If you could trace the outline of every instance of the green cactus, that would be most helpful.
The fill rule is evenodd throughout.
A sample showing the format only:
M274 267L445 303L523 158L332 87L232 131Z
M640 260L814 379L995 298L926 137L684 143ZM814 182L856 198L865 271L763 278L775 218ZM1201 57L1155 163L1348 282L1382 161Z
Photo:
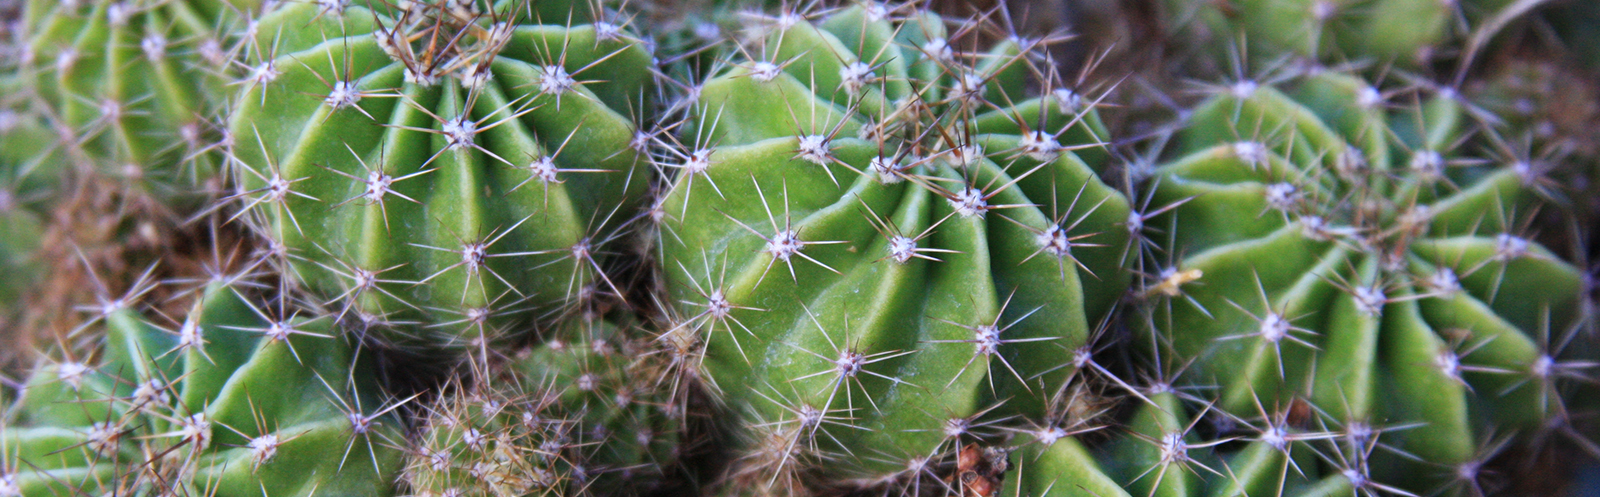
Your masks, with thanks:
M1551 420L1565 419L1561 384L1590 366L1562 355L1574 329L1585 275L1521 233L1545 184L1531 163L1497 155L1478 160L1463 142L1468 122L1458 95L1447 90L1386 95L1357 77L1321 70L1280 88L1235 83L1197 108L1177 138L1180 158L1155 170L1154 203L1178 206L1154 223L1173 226L1171 253L1180 256L1151 277L1144 295L1157 302L1148 320L1163 343L1182 361L1193 361L1193 379L1220 387L1218 408L1242 414L1308 400L1329 424L1357 433L1382 434L1388 446L1444 468L1468 468L1485 439L1512 430L1537 430ZM1413 490L1438 483L1422 475L1452 472L1435 467L1405 480Z
M1468 107L1452 89L1382 87L1320 66L1282 81L1229 83L1187 116L1167 165L1117 164L1089 88L1066 83L1045 48L1060 37L1027 38L982 19L943 19L916 2L732 13L724 0L641 6L640 22L597 1L467 0L269 2L257 0L29 0L19 62L1 61L4 108L26 98L47 104L0 120L0 320L25 290L11 283L49 269L32 257L57 178L69 164L148 180L163 193L205 192L226 181L235 189L214 211L246 221L265 249L254 265L316 300L317 320L255 305L253 282L215 274L181 323L166 331L132 309L148 284L91 308L95 316L17 390L0 390L0 497L95 494L512 496L669 493L678 477L721 477L720 495L877 495L914 497L1484 495L1483 466L1526 433L1572 432L1581 404L1570 385L1600 366L1574 338L1592 316L1592 278L1533 241L1528 218L1559 190L1546 177L1552 159L1469 121L1510 122L1510 133L1532 134L1554 111L1510 115L1520 93ZM1369 67L1425 67L1453 57L1465 28L1539 3L1502 0L1245 0L1167 4L1176 26L1192 21L1259 63L1377 62ZM363 340L386 349L476 356L435 391L384 402ZM726 467L680 467L680 452L706 446ZM641 295L660 300L647 319L608 306Z
M245 21L263 7L258 0L29 0L24 15L26 43L21 51L23 70L34 79L33 88L67 127L74 131L85 152L107 174L125 178L160 198L179 199L220 190L213 178L221 162L212 153L223 140L214 121L234 85L250 83L255 74L240 62L245 54L261 49L238 44L236 35L252 27ZM230 78L244 72L252 74L238 81ZM191 204L205 196L186 200Z
M628 330L606 321L571 320L544 344L519 354L499 372L470 388L461 388L433 402L405 475L413 490L423 495L538 495L548 492L556 495L637 493L650 490L672 463L680 429L672 407L659 356L640 356L647 344L629 335Z
M380 406L370 367L343 339L331 337L327 319L272 318L238 293L247 290L242 282L217 281L204 288L195 307L173 331L144 320L128 307L129 299L109 299L85 328L104 327L105 344L92 365L70 356L40 366L26 384L23 395L4 412L0 490L26 497L112 493L135 495L191 494L220 496L389 495L402 455L389 447L398 440L402 429L391 407Z
M1172 31L1189 31L1221 53L1238 52L1241 47L1255 60L1272 61L1287 56L1305 57L1325 63L1363 60L1408 67L1423 66L1461 46L1459 41L1466 38L1465 25L1468 18L1474 22L1493 16L1514 2L1507 0L1474 0L1458 1L1420 0L1240 0L1195 2L1176 0L1165 0L1166 21Z
M309 3L286 5L260 21L257 45L274 47L273 78L244 92L231 119L241 192L236 195L277 249L293 277L380 331L379 336L398 345L478 350L525 334L534 319L575 309L593 292L618 293L602 269L650 180L650 164L642 155L651 138L636 125L654 92L649 53L618 24L539 24L524 2L509 2L489 9L478 3L415 3L391 16L354 6L331 12Z
M962 51L951 42L975 25L947 29L947 21L912 5L888 6L872 3L843 8L814 23L798 12L773 18L763 45L743 48L750 57L699 87L685 147L671 151L664 167L678 170L671 189L651 213L661 221L660 250L668 291L680 322L666 335L703 344L702 374L736 415L746 440L745 474L770 492L793 486L801 473L820 472L811 486L894 480L991 429L982 420L1014 413L1043 416L1053 394L1073 372L1072 352L1086 345L1093 323L1105 316L1125 292L1129 276L1122 270L1129 200L1097 177L1105 134L1091 105L1056 79L1038 50L1043 40L1008 39L984 54ZM1029 98L1028 84L1043 85L1043 97Z

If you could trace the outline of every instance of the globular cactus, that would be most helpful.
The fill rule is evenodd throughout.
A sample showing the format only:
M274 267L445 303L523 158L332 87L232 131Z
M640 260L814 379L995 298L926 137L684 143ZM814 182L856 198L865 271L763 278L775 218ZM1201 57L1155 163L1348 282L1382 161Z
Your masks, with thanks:
M695 105L682 142L657 158L677 175L664 199L650 213L660 221L660 263L678 322L663 337L690 356L702 346L704 357L689 359L732 411L735 430L744 439L735 492L786 492L798 487L869 486L920 478L964 444L994 431L990 421L1024 413L1042 421L1055 393L1073 373L1092 328L1125 293L1128 200L1096 174L1105 161L1104 135L1091 102L1058 79L1039 49L1047 40L1010 37L985 53L962 49L980 23L949 22L914 5L865 3L841 9L815 21L794 11L766 20L767 36L742 50L749 56L694 90Z
M531 321L577 308L593 292L618 293L603 272L612 245L650 182L650 164L640 156L650 137L637 126L653 93L650 53L618 23L564 24L571 16L543 17L557 2L410 2L399 8L299 3L284 6L260 21L255 45L276 48L260 64L265 78L242 95L230 119L241 192L235 195L269 238L291 275L393 344L479 350L525 334Z
M172 330L145 320L131 308L132 298L108 300L82 332L104 329L100 351L75 357L69 353L41 364L27 382L19 399L7 408L0 429L0 488L6 495L30 497L85 494L259 496L390 495L402 454L393 448L403 431L392 404L380 403L370 363L330 330L330 320L277 316L242 296L251 290L241 281L220 280L205 287L192 311Z
M1225 86L1193 112L1176 138L1178 158L1153 171L1153 205L1176 206L1151 224L1170 227L1169 259L1150 275L1142 294L1154 304L1147 319L1160 348L1189 365L1192 380L1219 388L1217 408L1241 416L1307 402L1322 422L1383 448L1375 457L1424 461L1431 466L1373 465L1406 472L1406 488L1423 490L1461 472L1476 473L1482 448L1499 435L1540 430L1567 422L1563 384L1585 376L1594 363L1565 354L1581 317L1577 307L1586 287L1584 274L1529 238L1525 221L1550 185L1531 162L1468 146L1470 123L1456 92L1418 88L1381 90L1359 78L1331 71L1317 71L1279 87L1242 82Z
M252 28L247 19L267 6L258 0L64 0L27 1L23 19L25 42L19 50L22 69L33 83L30 87L75 134L75 141L102 173L125 178L159 198L195 203L220 186L212 181L221 163L214 153L223 139L215 122L234 85L250 84L257 75L243 67L241 60L262 47L248 47L239 43L239 35Z
M630 325L619 326L608 321L570 320L543 344L522 352L475 385L457 388L427 405L425 421L404 475L417 496L633 494L650 491L672 467L683 420L675 410L661 355L645 355L648 345Z

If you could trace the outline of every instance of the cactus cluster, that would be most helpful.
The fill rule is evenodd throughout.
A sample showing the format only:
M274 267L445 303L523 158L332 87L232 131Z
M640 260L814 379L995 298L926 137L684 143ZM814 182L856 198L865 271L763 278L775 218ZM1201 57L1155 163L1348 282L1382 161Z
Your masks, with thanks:
M1170 39L1196 43L1176 76L1209 79L1217 66L1268 68L1179 96L1176 81L1146 81L1160 98L1128 99L1126 86L1062 63L1067 35L1019 33L1007 5L957 18L930 2L622 2L595 0L31 0L0 12L0 344L50 343L44 350L4 350L0 382L0 497L67 495L372 496L664 495L921 497L1483 495L1497 491L1494 467L1572 446L1600 454L1589 436L1600 358L1584 235L1550 234L1597 217L1582 208L1584 140L1541 74L1580 75L1574 68L1506 65L1491 36L1540 2L1422 0L1165 2L1153 9ZM12 317L40 302L38 278L69 287L76 267L88 267L82 323L63 332ZM212 260L145 265L61 225L96 217L115 249L142 242L182 253L210 241ZM93 275L151 267L127 285Z

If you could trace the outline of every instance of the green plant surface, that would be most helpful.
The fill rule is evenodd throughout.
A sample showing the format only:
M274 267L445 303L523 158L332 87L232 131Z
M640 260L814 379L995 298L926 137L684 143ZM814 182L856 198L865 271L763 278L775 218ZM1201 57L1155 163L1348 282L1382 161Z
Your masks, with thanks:
M536 24L525 3L505 3L491 9L478 3L442 4L416 2L408 9L379 14L356 5L331 13L311 4L287 4L261 21L257 44L277 49L268 63L274 77L243 92L231 119L241 192L236 195L261 231L276 243L292 277L342 309L341 315L370 325L380 339L398 346L480 350L524 336L534 321L574 310L595 293L620 293L602 271L649 183L651 168L642 151L651 139L637 125L654 93L649 53L618 24Z

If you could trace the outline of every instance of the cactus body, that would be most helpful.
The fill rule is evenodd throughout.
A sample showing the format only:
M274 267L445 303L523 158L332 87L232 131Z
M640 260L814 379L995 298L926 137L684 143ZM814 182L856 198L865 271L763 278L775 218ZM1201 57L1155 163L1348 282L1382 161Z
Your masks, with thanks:
M950 46L944 21L926 12L867 4L847 8L813 24L792 13L778 18L758 57L714 78L701 87L689 138L695 144L666 165L679 171L671 191L653 214L664 219L661 252L670 294L683 321L672 333L696 334L706 347L702 369L745 425L750 466L770 485L801 460L838 457L840 464L822 464L830 478L872 483L917 474L918 463L941 457L982 431L972 424L989 411L1043 415L1053 393L1071 373L1070 356L1123 293L1128 278L1119 266L1129 202L1097 177L1102 132L1092 110L1051 78L1044 97L1027 98L1031 42L1013 39L986 53L964 53Z
M666 413L670 405L656 358L639 356L642 344L611 323L574 321L563 327L557 338L520 355L500 372L465 392L455 392L434 402L405 477L421 495L539 495L546 492L568 495L583 493L611 494L648 491L670 464L680 431Z
M1155 278L1144 294L1159 302L1150 320L1181 361L1194 361L1194 377L1221 385L1219 408L1244 415L1308 400L1335 425L1382 434L1389 444L1425 461L1447 466L1472 464L1487 432L1534 428L1563 413L1559 383L1578 372L1561 354L1574 322L1583 274L1522 234L1520 217L1531 211L1539 178L1527 163L1471 159L1460 142L1465 116L1453 93L1392 103L1359 78L1324 71L1307 77L1285 91L1268 86L1217 95L1197 109L1180 137L1182 157L1157 170L1156 204L1175 204L1175 260ZM1427 487L1426 479L1412 478L1411 484ZM1384 434L1382 427L1407 427Z
M619 226L630 217L648 181L649 162L640 159L641 139L634 122L651 90L648 53L616 25L534 25L518 7L479 11L477 4L415 3L391 19L356 6L329 13L308 4L287 5L261 22L261 44L278 47L275 80L246 91L230 121L239 141L241 197L292 264L294 277L368 323L386 323L380 336L400 344L465 348L521 334L531 320L575 307L587 292L617 292L600 271Z
M107 493L146 495L190 492L221 496L294 495L390 495L400 453L387 447L401 432L396 417L380 410L368 363L354 362L354 351L341 339L326 337L327 322L269 321L225 283L210 285L193 311L176 331L165 330L143 320L131 310L110 305L103 314L106 342L95 365L69 359L40 367L29 380L20 399L6 411L4 478L17 494L29 497Z

